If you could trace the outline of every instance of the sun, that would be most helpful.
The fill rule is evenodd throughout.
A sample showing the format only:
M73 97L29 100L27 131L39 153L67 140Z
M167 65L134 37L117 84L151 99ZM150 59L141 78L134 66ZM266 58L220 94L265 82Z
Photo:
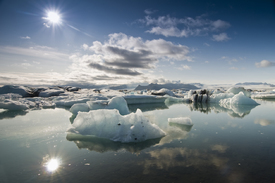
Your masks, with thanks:
M49 11L47 14L47 17L44 19L47 19L50 23L55 24L60 24L61 22L61 17L59 13L53 11Z

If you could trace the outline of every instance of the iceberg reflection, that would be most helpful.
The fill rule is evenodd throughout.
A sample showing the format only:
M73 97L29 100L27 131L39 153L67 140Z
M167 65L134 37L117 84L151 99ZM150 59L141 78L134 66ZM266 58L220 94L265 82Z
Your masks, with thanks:
M0 112L0 120L5 119L15 118L15 117L19 116L23 116L27 114L28 112L29 111L24 111L20 110L16 111L5 110L2 112Z
M149 103L145 104L132 104L128 105L129 110L130 112L134 112L138 109L139 109L144 112L147 111L159 110L168 109L168 106L164 103L154 103L148 104Z
M132 153L138 153L145 149L155 145L159 143L161 138L154 139L150 139L143 142L135 143L127 143L115 142L108 139L100 138L92 136L85 136L78 134L70 133L69 132L65 138L69 141L73 141L79 149L87 149L91 151L94 151L102 153L110 151L112 151L116 152L120 150L124 150L128 151Z
M234 105L226 106L224 105L222 106L218 104L214 103L201 104L195 103L191 103L193 104L189 104L188 106L191 111L199 111L207 114L212 112L213 111L215 113L226 113L230 116L234 118L243 118L250 113L251 110L257 106L258 105Z
M169 122L169 126L176 127L182 130L183 131L189 132L193 126L193 125L179 124L180 123Z
M255 119L254 122L256 124L260 124L262 126L274 125L275 124L275 120L263 119Z
M140 166L141 164L144 168L144 174L149 174L151 170L155 167L159 169L163 169L168 170L171 168L178 167L187 167L185 168L191 167L203 170L208 168L206 167L213 167L219 170L222 170L229 165L227 165L229 159L222 156L218 153L216 153L207 149L201 150L177 147L175 148L166 148L153 150L148 152L150 156L150 158L140 162L139 163Z

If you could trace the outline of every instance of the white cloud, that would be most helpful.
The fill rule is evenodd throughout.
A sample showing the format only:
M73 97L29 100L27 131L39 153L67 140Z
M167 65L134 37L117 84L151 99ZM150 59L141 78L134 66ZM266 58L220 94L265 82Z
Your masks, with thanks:
M226 33L219 33L221 34L213 35L213 40L216 41L220 42L225 41L227 41L231 39L231 38L228 37Z
M28 36L24 36L26 37L19 37L22 39L32 39Z
M238 70L238 68L236 67L230 67L231 70Z
M189 17L185 18L180 18L170 17L169 15L165 16L159 16L158 18L154 18L149 15L147 15L144 19L140 19L139 22L151 27L149 31L148 29L146 32L154 34L161 35L168 37L172 36L179 37L186 37L191 36L206 35L210 32L218 32L223 31L227 29L231 26L228 22L221 20L217 20L213 21L213 20L206 19L204 15L193 18Z
M180 70L184 70L183 69L187 70L191 70L191 67L187 65L180 65L182 66L178 69Z
M211 44L205 43L204 44L204 45L209 47L210 45Z
M261 62L257 63L255 63L256 67L260 68L261 67L270 67L275 66L275 62L271 62L267 60L262 60Z
M55 59L59 61L68 61L69 55L64 53L59 52L52 48L44 46L38 46L26 48L20 47L13 47L9 46L3 47L5 46L0 46L0 53L12 54L16 55L27 56L38 58L47 59Z
M131 82L150 82L150 81L160 77L158 69L158 74L151 72L152 68L156 68L159 61L167 61L167 64L178 61L192 61L192 58L188 55L190 51L188 47L183 45L173 43L162 39L144 40L139 37L134 37L121 33L109 34L109 39L104 42L94 41L91 46L85 44L81 47L89 51L86 55L75 54L70 57L70 59L73 63L70 67L70 72L67 77L76 80L86 81L88 82L93 81L99 83L121 83L123 84Z
M87 44L83 44L82 47L84 50L88 50L89 46Z
M99 64L103 64L106 66L110 66L115 68L140 69L145 69L154 68L156 63L160 60L175 61L184 60L188 61L192 61L192 58L188 56L189 52L189 48L186 46L180 44L176 45L171 42L160 39L149 40L143 41L140 37L136 37L128 36L122 33L115 33L109 35L109 39L107 42L103 43L96 41L92 43L94 44L88 48L95 54L93 56L97 58L96 61ZM90 59L89 62L94 63L94 59ZM83 45L83 47L87 48L87 45ZM98 66L93 68L99 68Z
M145 9L147 10L144 10L144 13L148 15L152 14L156 12L156 10L149 9Z
M157 35L162 35L166 37L174 36L175 37L187 37L188 35L187 31L185 30L180 31L177 27L162 28L160 27L154 27L150 30L146 31L146 32L151 33L153 33Z
M43 23L44 26L48 28L50 28L50 25L46 24L48 23Z

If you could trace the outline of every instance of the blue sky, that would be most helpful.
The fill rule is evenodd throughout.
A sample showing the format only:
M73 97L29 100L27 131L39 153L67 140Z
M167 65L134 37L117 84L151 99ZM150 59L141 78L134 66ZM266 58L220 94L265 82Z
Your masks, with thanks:
M85 85L100 84L160 83L176 82L191 83L197 82L207 84L234 84L240 82L264 82L275 83L274 71L275 67L275 2L270 0L246 1L215 1L197 0L191 1L183 0L179 1L107 0L95 1L73 0L54 1L24 0L1 0L0 8L0 84L51 85L68 85L81 84ZM48 12L56 12L61 20L57 23L51 22L48 17Z

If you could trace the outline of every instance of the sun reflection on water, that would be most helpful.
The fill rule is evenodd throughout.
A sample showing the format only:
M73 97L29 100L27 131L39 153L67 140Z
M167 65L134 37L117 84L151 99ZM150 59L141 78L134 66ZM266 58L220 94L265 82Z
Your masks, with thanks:
M52 172L56 171L59 167L60 163L58 159L51 159L47 162L46 166L47 170L51 172Z
M42 163L44 167L45 167L48 172L54 172L58 170L61 165L61 160L59 158L55 158L51 157L51 159L49 155L46 155L43 159L43 163Z

